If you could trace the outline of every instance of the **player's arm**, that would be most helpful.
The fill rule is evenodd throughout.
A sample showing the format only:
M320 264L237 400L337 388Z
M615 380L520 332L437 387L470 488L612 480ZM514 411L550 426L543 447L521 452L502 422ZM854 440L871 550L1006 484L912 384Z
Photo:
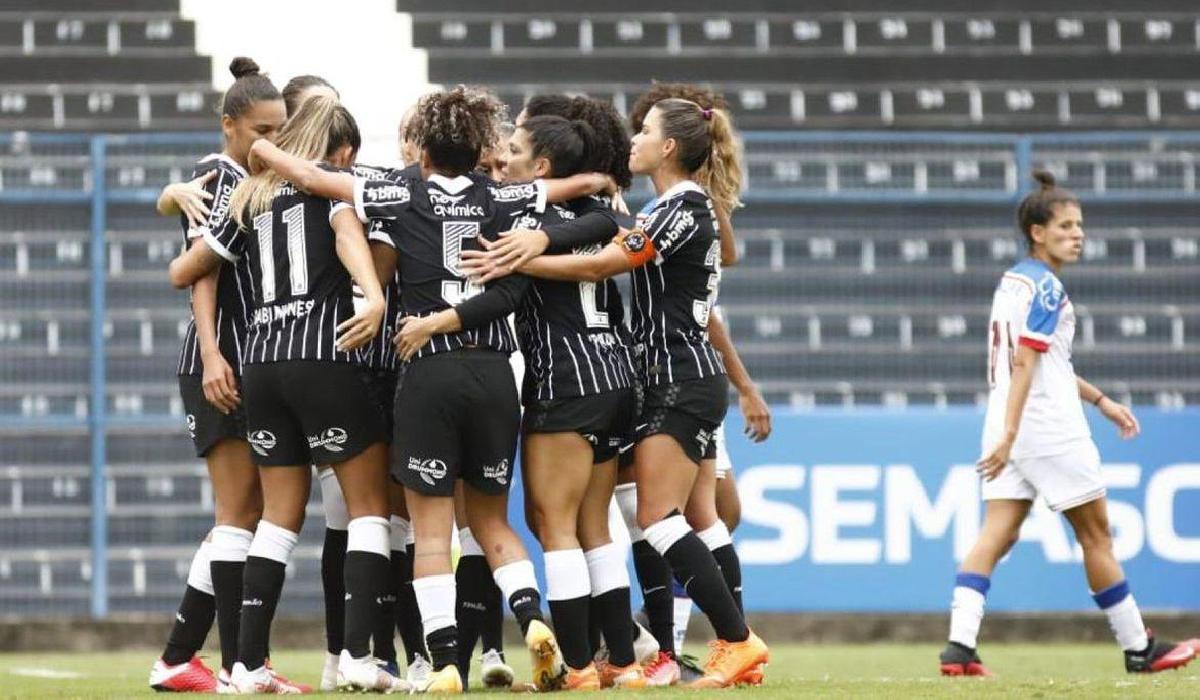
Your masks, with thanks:
M1012 447L1015 442L1023 413L1037 365L1044 350L1040 350L1029 344L1020 342L1013 356L1003 433L999 443L992 447L991 451L977 463L977 470L988 481L995 479L1007 464Z
M738 261L738 256L735 237L729 212L725 211L724 207L713 202L713 209L719 233L721 264L725 267L730 267L736 265Z
M483 251L464 251L462 265L464 271L481 283L489 282L522 267L531 260L544 253L556 254L569 251L574 248L612 240L619 230L617 222L611 211L597 208L576 219L549 226L542 230L517 229L501 234L501 238Z
M220 271L218 267L199 279L192 287L191 304L202 363L202 387L206 400L223 413L228 414L236 408L240 401L234 372L220 351L216 333L217 293ZM193 239L191 247L206 246L200 239Z
M385 286L393 280L398 263L398 254L391 234L382 221L373 221L367 230L368 241L377 276L381 286Z
M770 411L761 393L742 362L725 325L716 311L709 316L708 331L712 345L721 354L726 372L739 395L739 406L745 420L744 432L753 442L762 442L769 437L771 430L771 416Z
M265 139L258 139L251 147L249 161L254 172L266 169L272 170L304 192L333 200L354 201L355 178L351 173L331 171L320 168L317 164L287 153Z
M512 275L490 285L482 292L453 307L422 317L404 317L399 322L400 327L393 340L399 356L406 361L414 355L435 335L455 332L465 329L479 328L497 319L502 318L515 311L531 284L531 279L522 275Z
M1140 433L1140 424L1131 409L1107 397L1101 390L1080 377L1076 377L1080 399L1092 404L1109 420L1116 425L1123 439L1130 439Z
M220 265L226 258L215 250L207 236L203 239L194 239L193 244L185 252L178 256L169 263L168 272L170 283L177 289L185 289L197 283L203 278L218 269ZM232 261L237 258L228 258Z
M335 250L338 257L357 285L363 290L366 303L358 313L338 326L337 346L339 350L348 351L368 343L379 331L385 311L385 301L374 261L361 223L349 205L341 204L333 206L330 223L335 233Z
M156 211L163 216L177 216L182 213L186 216L190 226L201 226L211 212L206 202L213 199L213 195L206 186L218 173L218 169L212 169L203 175L190 181L167 184L162 190L156 203Z
M601 173L580 173L566 178L546 179L541 180L546 192L546 200L552 202L565 202L582 197L603 192L610 195L614 194L619 191L614 180L608 175Z

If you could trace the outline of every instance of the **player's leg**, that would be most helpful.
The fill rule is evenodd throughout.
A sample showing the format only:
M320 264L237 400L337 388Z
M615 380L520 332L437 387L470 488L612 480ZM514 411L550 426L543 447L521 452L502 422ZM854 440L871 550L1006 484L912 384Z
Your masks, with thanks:
M485 687L511 687L514 677L513 669L505 662L503 637L504 607L500 590L496 584L484 553L470 528L463 493L463 481L455 484L455 520L459 531L460 555L455 571L456 584L458 588L456 614L459 632L459 668L465 688L468 684L470 664L477 641L481 641L481 676Z
M404 487L391 478L389 482L389 501L391 508L391 525L390 548L391 576L396 598L394 623L404 644L407 668L407 678L414 687L423 683L430 669L426 655L420 613L412 587L413 571L413 560L411 549L413 538L412 525L406 505ZM397 467L393 460L393 470Z
M635 644L654 651L637 657L640 662L651 665L661 662L670 668L667 675L678 676L678 669L674 661L673 602L672 590L673 580L669 563L650 545L637 521L638 491L634 467L635 451L632 447L619 458L622 463L618 473L618 484L615 489L614 496L630 536L632 557L643 599L643 606L649 628L648 632L638 624L635 628Z
M322 506L325 517L325 530L320 564L325 618L326 646L326 656L319 688L327 692L335 690L337 685L337 667L341 651L344 647L345 597L345 567L349 517L344 497L336 475L331 466L318 467L318 482L322 496Z
M456 587L451 558L451 536L454 523L453 512L452 484L448 485L445 495L421 493L406 482L405 496L415 535L413 586L425 636L425 643L432 669L422 690L429 692L439 689L450 692L457 692L463 689L457 663L458 634L455 615Z

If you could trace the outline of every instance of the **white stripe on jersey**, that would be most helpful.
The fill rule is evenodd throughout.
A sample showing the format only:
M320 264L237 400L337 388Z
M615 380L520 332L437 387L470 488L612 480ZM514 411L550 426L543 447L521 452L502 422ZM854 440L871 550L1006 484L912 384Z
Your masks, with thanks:
M583 395L584 391L580 367L570 346L569 340L564 337L563 340L566 348L570 356L575 367L575 371L578 383L579 392Z

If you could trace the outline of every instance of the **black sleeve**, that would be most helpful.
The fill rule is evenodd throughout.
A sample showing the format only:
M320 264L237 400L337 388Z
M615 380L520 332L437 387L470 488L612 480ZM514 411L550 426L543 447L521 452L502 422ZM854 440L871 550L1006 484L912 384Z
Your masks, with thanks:
M576 219L548 226L544 229L549 239L549 244L546 254L555 254L570 253L574 248L599 243L608 243L618 232L618 224L613 211L596 208Z
M531 278L520 274L513 274L500 279L488 285L484 292L476 295L454 307L459 316L463 329L479 328L496 319L501 318L515 311L531 284Z

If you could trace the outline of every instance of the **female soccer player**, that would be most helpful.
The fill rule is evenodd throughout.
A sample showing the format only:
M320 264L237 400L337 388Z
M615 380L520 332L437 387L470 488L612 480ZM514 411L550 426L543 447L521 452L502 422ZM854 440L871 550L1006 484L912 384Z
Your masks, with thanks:
M643 227L622 236L595 255L542 256L519 268L521 272L546 279L601 281L621 272L633 271L633 335L644 346L645 405L639 419L635 459L638 488L638 524L648 542L669 562L675 578L688 583L688 592L709 618L717 634L704 676L692 684L697 687L724 687L735 683L767 660L767 646L750 631L708 547L689 526L682 513L697 478L699 466L725 410L727 382L724 369L705 333L719 280L720 243L714 227L710 198L695 180L702 167L724 174L739 166L729 118L721 110L706 110L686 100L663 100L648 113L642 132L634 137L630 161L631 171L650 175L660 199ZM728 177L714 177L714 197L728 202L736 196Z
M448 543L454 522L452 494L455 480L463 479L469 524L490 562L497 582L519 622L532 656L535 683L544 690L559 686L565 673L555 637L541 619L540 596L527 553L507 521L507 490L515 454L519 415L515 386L506 357L516 346L504 317L515 308L528 285L527 279L505 280L483 291L461 275L460 253L506 230L525 209L541 210L548 199L570 198L572 186L585 192L603 188L608 178L582 176L552 194L542 182L500 187L474 172L482 148L492 142L501 105L493 97L460 88L423 97L418 106L424 180L362 180L343 173L329 173L267 144L253 154L305 190L323 196L353 199L359 218L391 221L388 237L395 249L391 262L400 266L404 318L396 349L408 363L396 394L397 424L393 442L402 466L396 475L403 482L416 536L414 584L434 669L425 690L432 692L461 692L462 686L457 666L457 632L454 621L455 586ZM492 413L479 415L479 406L488 406Z
M186 332L177 371L188 427L198 457L204 457L213 487L216 525L194 555L185 593L165 650L151 670L149 684L157 690L215 692L219 683L226 683L236 657L242 570L263 507L259 481L246 440L245 417L241 401L241 348L246 339L249 270L242 266L224 264L192 285L192 319ZM196 164L194 174L201 180L166 186L159 203L160 213L180 216L186 246L199 244L205 231L220 230L228 218L230 194L246 174L246 159L252 142L260 138L273 139L286 118L280 94L251 59L238 57L229 66L236 79L222 99L221 124L224 140L223 152L207 155ZM196 656L216 615L222 651L221 671L216 678Z
M1037 189L1022 200L1016 217L1030 254L1003 275L993 296L989 333L988 379L990 391L982 439L982 457L978 463L987 513L978 539L966 557L955 580L948 647L939 655L942 675L991 675L975 652L992 570L1016 541L1034 498L1040 495L1052 511L1065 514L1083 550L1085 575L1096 604L1105 612L1129 672L1154 672L1186 665L1196 654L1191 646L1151 638L1112 547L1100 458L1084 415L1083 402L1091 403L1129 440L1141 430L1133 413L1075 374L1070 357L1076 314L1058 275L1063 266L1078 262L1085 238L1080 203L1074 195L1057 187L1049 172L1036 171Z
M386 454L380 422L367 393L368 374L356 361L359 349L378 333L385 305L364 233L348 204L306 195L272 172L248 178L235 192L230 203L234 223L204 237L208 246L194 248L171 264L171 281L180 285L224 259L248 258L254 292L251 330L244 351L248 433L263 484L264 510L245 568L239 650L230 685L238 692L285 692L265 668L266 639L282 587L285 566L297 542L311 483L310 464L334 465L350 517L345 571L346 605L345 643L339 664L340 684L366 690L408 690L407 683L378 667L370 655L370 639L387 578L389 539L385 482ZM332 167L349 167L362 140L350 112L329 97L317 97L306 100L280 133L280 147L304 159L322 159ZM356 314L351 279L364 291L366 301Z

